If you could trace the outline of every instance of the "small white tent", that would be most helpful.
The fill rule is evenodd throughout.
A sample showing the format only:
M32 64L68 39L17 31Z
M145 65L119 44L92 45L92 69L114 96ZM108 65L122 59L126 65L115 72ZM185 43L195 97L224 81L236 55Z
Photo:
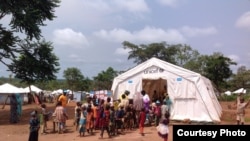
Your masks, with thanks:
M238 94L242 93L245 94L246 93L246 89L242 88L238 89L231 93Z
M222 113L222 109L220 105L216 96L214 88L210 80L204 77L197 73L191 71L169 63L156 58L152 58L114 78L111 90L113 91L113 97L116 101L125 90L129 90L130 92L129 98L133 98L133 94L138 93L143 89L148 93L151 97L154 90L157 90L160 96L166 90L170 98L173 102L173 106L171 111L171 115L170 119L175 120L179 120L190 119L191 121L206 122L219 122Z
M233 94L232 93L231 91L227 91L225 92L224 93L224 94L229 95Z
M57 89L59 90L55 90L50 94L55 95L59 95L63 93L63 89Z
M31 84L29 89L29 86L23 89L26 90L24 91L30 92L30 87L31 88L31 92L33 92L38 93L43 91L43 90L33 85L32 86Z

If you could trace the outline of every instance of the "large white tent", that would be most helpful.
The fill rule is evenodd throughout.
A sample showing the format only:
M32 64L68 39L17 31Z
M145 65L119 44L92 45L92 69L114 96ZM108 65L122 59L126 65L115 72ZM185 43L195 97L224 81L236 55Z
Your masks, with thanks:
M27 92L21 88L19 88L11 84L7 83L4 84L0 85L0 104L9 104L10 100L9 102L8 96L10 96L12 94L20 94L23 100L24 96L24 94Z
M19 88L11 84L7 83L0 85L0 94L6 94L21 93L26 93L25 90L24 90L21 88Z
M170 120L181 120L190 119L191 121L206 122L219 122L222 114L222 110L221 106L218 101L214 88L210 80L199 74L175 65L169 63L156 58L151 58L122 74L114 78L112 86L113 97L116 101L125 90L129 90L130 92L129 98L133 98L134 94L139 93L143 88L151 96L154 90L157 90L161 95L163 91L163 86L173 102Z

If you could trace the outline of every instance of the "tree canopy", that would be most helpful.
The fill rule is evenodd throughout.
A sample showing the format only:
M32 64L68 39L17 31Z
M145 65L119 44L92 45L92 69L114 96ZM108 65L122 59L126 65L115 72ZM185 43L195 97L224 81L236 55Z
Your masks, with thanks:
M56 79L55 72L56 74L59 70L59 64L58 59L54 53L53 52L52 42L47 42L44 40L36 42L31 42L28 40L23 40L19 45L22 49L21 53L20 51L20 56L12 62L9 66L10 71L12 71L15 75L15 77L20 79L24 82L31 84L37 81L42 81L40 82Z
M65 71L64 69L63 76L65 78L68 85L69 87L70 85L70 89L75 90L79 90L81 87L81 85L84 79L84 77L81 72L78 68L73 67L71 68L67 68Z
M14 60L23 52L23 48L20 48L18 45L19 42L24 39L33 40L33 39L40 40L42 36L41 31L41 26L46 26L45 21L52 20L56 18L55 14L55 8L59 6L60 0L1 0L0 9L0 19L2 22L4 18L5 20L10 22L8 23L4 23L0 24L0 44L1 42L0 51L0 62L9 67L10 62Z
M105 70L107 71L103 71L99 73L98 74L95 78L94 76L94 85L95 89L100 90L104 89L105 90L110 90L112 85L113 80L117 75L117 71L116 71L111 67L109 67Z
M155 57L168 62L190 70L201 74L205 76L211 80L216 86L218 88L224 87L225 83L226 80L232 76L232 71L230 68L231 65L235 65L237 64L230 59L231 58L226 57L221 53L215 52L214 54L210 55L201 55L198 51L193 49L189 46L184 44L185 45L179 44L168 44L164 42L158 43L151 43L147 45L143 44L139 45L136 45L127 41L122 42L124 49L129 49L129 52L128 59L134 59L135 63L139 64L153 57Z

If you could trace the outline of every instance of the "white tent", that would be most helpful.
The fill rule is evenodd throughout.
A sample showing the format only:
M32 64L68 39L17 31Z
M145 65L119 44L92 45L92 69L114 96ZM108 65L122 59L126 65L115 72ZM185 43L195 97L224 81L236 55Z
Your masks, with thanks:
M227 95L231 95L233 93L231 91L230 91L223 92Z
M246 89L242 88L241 88L237 90L236 90L233 92L231 92L235 94L244 93L245 94L246 93Z
M25 96L26 91L21 88L19 88L15 86L8 83L6 83L1 85L0 86L0 104L9 104L10 102L8 98L9 95L14 94L20 94L23 100L24 98L24 94Z
M24 91L30 92L30 87L31 88L31 92L33 92L38 93L43 91L43 90L33 85L32 86L31 84L29 89L29 86L23 89L26 90Z
M7 83L0 85L0 94L9 94L22 93L26 93L25 90L24 90L21 88L19 88L15 86L8 83Z
M63 89L57 89L59 90L55 90L50 94L55 95L59 95L63 93Z
M164 92L163 86L165 88L170 97L173 102L173 106L171 112L171 120L180 120L189 119L192 121L219 122L222 114L222 109L220 105L216 96L214 88L210 80L204 77L197 73L191 71L169 63L156 58L152 58L114 78L111 90L113 91L113 97L116 101L125 90L129 90L130 92L129 98L133 98L134 94L140 92L143 88L151 96L154 90L158 91L160 95Z

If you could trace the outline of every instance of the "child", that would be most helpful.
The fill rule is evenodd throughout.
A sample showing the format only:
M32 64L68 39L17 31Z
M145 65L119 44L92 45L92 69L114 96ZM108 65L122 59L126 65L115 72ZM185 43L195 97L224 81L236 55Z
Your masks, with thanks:
M46 134L47 125L47 121L48 121L50 116L51 116L52 113L51 112L47 112L46 109L46 105L45 104L41 104L41 109L40 122L42 129L41 130L41 134Z
M115 121L116 127L116 133L118 134L122 134L124 128L123 125L123 121L125 114L124 106L121 104L119 109L116 113L116 117ZM121 132L118 131L118 129L121 129Z
M111 105L110 110L110 122L109 126L110 130L110 135L114 136L115 134L116 136L116 131L115 120L115 116L116 118L115 113L114 105Z
M244 102L244 98L242 97L240 98L236 98L240 101L237 102L237 116L236 114L237 125L244 125L245 121L244 117L245 119L245 108L249 105L250 101L250 100L249 98L248 102Z
M65 129L65 123L68 118L68 116L67 111L66 113L64 106L63 108L62 103L63 102L59 101L58 100L56 108L53 114L55 118L55 121L59 122L58 123L58 133L64 133Z
M74 124L76 127L76 131L79 126L79 122L81 114L81 103L79 102L76 103L75 112L75 119Z
M168 109L166 101L164 100L162 105L161 108L161 120L165 119L165 113L168 112Z
M79 121L79 133L80 137L85 135L86 123L86 117L84 111L85 113L84 109L85 111L84 107L81 113L81 115Z
M155 125L156 126L160 125L159 124L159 122L161 118L161 105L159 100L157 100L156 103L156 105L154 109Z
M33 111L31 114L31 118L29 122L30 126L30 130L29 137L28 141L38 141L38 136L40 125L39 127L40 123L39 120L37 116L37 111Z
M109 127L110 117L110 106L108 105L106 106L104 111L101 111L100 115L101 117L100 116L101 120L101 130L100 137L102 140L103 136L104 130L106 130L108 134L109 138L111 138Z
M86 121L86 128L88 133L92 135L93 135L94 122L93 113L93 108L92 110L91 105L88 106L86 112L87 110Z
M142 136L144 136L144 126L146 119L146 115L145 108L142 108L139 115L139 131Z
M165 115L165 119L163 119L157 127L158 134L162 139L163 137L164 141L168 141L168 135L169 129L168 131L169 119L170 115L169 112L166 112Z

